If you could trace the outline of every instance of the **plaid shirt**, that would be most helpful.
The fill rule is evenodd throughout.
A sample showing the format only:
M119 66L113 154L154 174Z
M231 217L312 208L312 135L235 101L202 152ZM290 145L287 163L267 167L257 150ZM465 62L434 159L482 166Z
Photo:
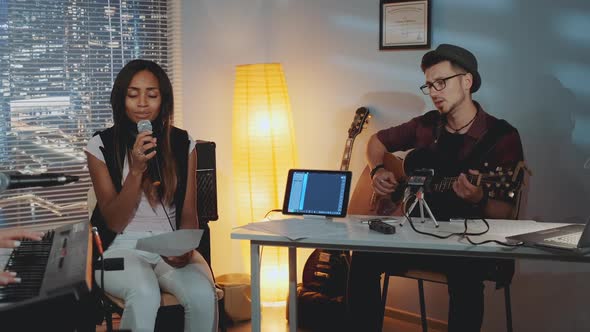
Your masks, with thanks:
M389 152L403 151L415 148L429 148L435 151L443 149L442 154L449 154L436 142L437 131L442 132L438 136L442 139L446 134L446 138L454 135L445 132L444 125L437 130L440 125L438 111L432 111L400 125L379 131L376 136L385 146ZM467 132L463 135L456 152L448 158L458 165L465 161L477 144L485 135L498 119L485 112L478 103L474 102L478 110L475 120ZM517 130L512 127L510 132L502 136L489 152L485 155L485 160L489 165L514 167L520 161L524 160L524 156L520 137ZM460 199L452 191L445 193L433 193L427 201L436 218L442 220L454 217L463 217L467 216L480 217L481 211L474 211L473 207ZM482 165L463 165L462 173L469 168L479 169Z

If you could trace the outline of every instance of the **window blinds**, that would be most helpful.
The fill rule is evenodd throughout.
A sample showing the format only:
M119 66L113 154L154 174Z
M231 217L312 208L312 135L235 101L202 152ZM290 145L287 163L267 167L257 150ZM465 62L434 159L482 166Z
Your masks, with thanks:
M130 60L140 58L152 60L160 64L168 73L174 85L176 125L181 127L182 91L180 71L180 0L99 1L95 0L0 0L0 172L20 172L28 174L52 172L81 176L78 182L64 186L7 190L0 192L0 227L17 224L82 221L87 219L86 193L91 185L83 149L94 132L112 125L112 113L109 102L113 82L120 69Z

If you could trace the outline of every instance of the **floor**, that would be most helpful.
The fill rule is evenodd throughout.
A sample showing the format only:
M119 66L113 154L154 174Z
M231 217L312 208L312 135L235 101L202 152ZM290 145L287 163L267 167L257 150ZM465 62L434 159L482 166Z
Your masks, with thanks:
M286 332L289 330L288 323L285 317L286 308L283 305L278 307L263 307L262 316L262 331L282 332ZM415 332L421 332L422 330L421 326L411 323L386 317L384 323L383 332L392 331ZM251 332L251 324L249 320L244 322L236 323L228 327L227 332ZM102 332L107 330L103 323L103 326L97 327L97 332ZM114 329L118 329L118 320L115 319ZM440 330L429 329L430 332L444 332ZM298 332L311 332L303 329L298 329Z
M262 331L283 332L289 331L288 323L285 317L285 312L286 308L284 306L280 307L264 307L262 313ZM386 317L384 321L383 332L391 331L416 332L421 332L422 330L421 326L411 323ZM228 327L228 332L247 332L251 331L251 325L249 321L246 322L238 323L232 326ZM442 331L433 329L429 329L430 332L444 332ZM307 330L298 329L298 332L311 332Z

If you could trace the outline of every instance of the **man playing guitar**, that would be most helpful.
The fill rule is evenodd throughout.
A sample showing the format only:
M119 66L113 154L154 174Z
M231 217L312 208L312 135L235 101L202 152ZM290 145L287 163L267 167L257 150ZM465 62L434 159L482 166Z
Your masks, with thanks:
M516 200L502 200L493 195L494 191L472 180L485 163L494 166L513 166L524 160L522 145L518 131L504 120L499 120L486 112L471 96L481 86L481 78L477 68L477 60L471 52L458 46L442 44L437 49L424 54L421 65L426 81L420 88L423 93L430 96L436 109L400 125L380 131L370 138L366 152L369 166L373 190L378 196L388 197L397 189L399 178L384 166L384 155L389 152L410 150L427 151L430 157L425 163L421 160L420 166L435 169L436 174L455 177L447 191L437 191L429 194L428 203L437 220L448 220L453 217L510 219L514 217ZM358 331L381 331L380 275L384 272L416 268L437 271L447 275L450 300L448 323L449 331L480 331L483 315L483 281L488 270L494 266L495 260L455 257L354 252L349 277L349 291L348 298L354 329Z

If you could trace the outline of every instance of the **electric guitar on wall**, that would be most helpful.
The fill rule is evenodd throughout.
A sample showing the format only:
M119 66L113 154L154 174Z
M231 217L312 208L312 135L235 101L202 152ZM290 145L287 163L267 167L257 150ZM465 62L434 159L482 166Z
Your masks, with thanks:
M364 170L359 179L349 205L349 213L365 215L402 215L406 212L403 200L407 184L408 175L419 169L431 169L435 170L432 180L427 189L431 192L439 192L452 191L452 186L461 170L441 156L427 149L416 149L408 152L404 159L389 153L384 154L384 162L385 169L393 173L398 185L391 195L381 196L374 194L368 166ZM481 186L489 198L511 202L517 201L524 181L525 173L531 173L522 161L513 167L491 167L484 163L480 169L478 175L467 174L467 178L473 185Z
M302 280L305 288L330 296L343 296L346 288L346 284L349 260L349 251L315 249L305 263ZM340 170L348 170L355 139L367 125L370 117L370 111L365 107L361 107L356 110L354 118L348 131L348 136L342 158Z

